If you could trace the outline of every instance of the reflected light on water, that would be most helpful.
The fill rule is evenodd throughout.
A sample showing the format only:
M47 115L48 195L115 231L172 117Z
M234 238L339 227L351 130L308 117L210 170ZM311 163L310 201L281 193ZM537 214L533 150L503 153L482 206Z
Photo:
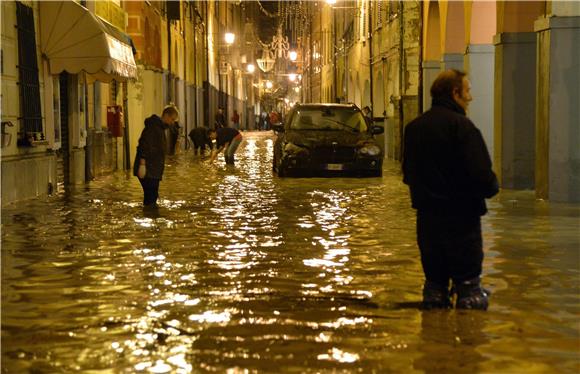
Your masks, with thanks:
M384 178L278 178L272 171L272 132L245 133L234 166L213 167L190 151L168 158L157 215L151 216L142 207L142 188L137 180L120 173L87 183L86 187L31 202L24 201L2 208L2 370L8 373L47 372L183 373L198 372L403 372L578 372L578 206L538 203L532 193L523 201L520 192L490 200L490 212L483 220L485 254L484 285L493 291L489 312L457 311L419 311L415 306L421 299L423 276L416 240L415 213L411 208L407 188L401 181L400 164L385 161Z
M337 348L332 348L329 352L325 354L321 354L317 356L318 360L331 360L344 363L351 363L355 362L359 360L359 355L355 353L351 353L343 351Z
M188 316L189 320L198 322L203 323L215 323L224 324L230 321L231 315L229 311L220 312L210 311L206 311L201 314L193 314Z

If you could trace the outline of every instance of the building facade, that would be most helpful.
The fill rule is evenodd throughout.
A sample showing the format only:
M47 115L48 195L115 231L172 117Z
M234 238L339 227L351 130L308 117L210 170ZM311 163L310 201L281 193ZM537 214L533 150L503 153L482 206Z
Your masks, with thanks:
M239 43L226 46L222 41L226 30L241 36L247 27L240 2L206 1L123 1L119 0L85 1L62 0L46 2L28 1L5 1L1 2L2 20L2 205L29 198L49 195L116 171L130 169L145 118L153 114L160 114L166 104L175 104L180 110L181 143L187 147L186 135L194 127L213 126L213 118L218 106L226 107L228 119L236 108L247 124L253 124L253 110L257 99L252 92L252 78L241 74L246 62L240 52L245 47ZM218 69L220 58L226 69Z
M237 109L244 129L254 129L256 116L265 109L281 106L283 90L263 88L268 80L278 84L296 73L300 79L284 89L296 93L285 101L324 102L350 102L372 108L373 117L386 126L382 141L387 158L401 160L404 125L430 107L429 88L439 72L452 67L468 71L474 98L468 114L484 135L503 189L534 189L538 198L571 202L580 202L580 71L577 64L580 33L580 2L534 1L529 2L345 0L278 3L278 14L257 1L125 1L119 0L85 1L62 0L58 1L2 1L2 204L49 194L130 166L145 118L173 102L180 110L181 136L198 126L212 127L218 106L224 108L228 122ZM247 72L248 65L257 65L270 45L256 36L262 17L292 19L292 48L296 48L297 60L270 71ZM225 32L235 35L234 41L224 41Z
M579 38L580 3L553 1L484 2L480 1L399 1L340 0L308 3L309 22L304 33L300 52L304 57L304 79L303 100L309 102L352 102L360 107L371 106L374 118L383 120L385 128L384 143L386 157L397 160L401 158L404 126L431 105L429 89L436 76L442 71L451 68L466 70L471 81L473 99L468 115L481 131L486 142L502 187L509 189L534 189L538 198L570 202L580 202L580 95L580 71L577 67Z

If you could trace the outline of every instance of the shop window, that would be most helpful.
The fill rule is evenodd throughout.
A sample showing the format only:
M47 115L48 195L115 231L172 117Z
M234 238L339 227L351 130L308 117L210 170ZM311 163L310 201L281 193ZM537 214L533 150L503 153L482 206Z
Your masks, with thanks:
M38 68L33 9L17 1L18 54L19 85L20 97L20 116L21 124L18 143L20 145L33 145L33 142L45 141L43 130L40 97Z

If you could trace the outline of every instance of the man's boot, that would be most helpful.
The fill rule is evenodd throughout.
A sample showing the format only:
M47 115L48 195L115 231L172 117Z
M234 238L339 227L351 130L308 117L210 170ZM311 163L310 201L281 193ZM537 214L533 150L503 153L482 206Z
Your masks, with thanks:
M423 291L423 296L422 309L447 309L452 307L449 293L448 286L444 285L440 285L430 281L426 280L424 284Z
M472 279L455 284L457 294L456 309L470 309L487 310L489 303L488 298L490 292L481 287L481 282L479 277Z

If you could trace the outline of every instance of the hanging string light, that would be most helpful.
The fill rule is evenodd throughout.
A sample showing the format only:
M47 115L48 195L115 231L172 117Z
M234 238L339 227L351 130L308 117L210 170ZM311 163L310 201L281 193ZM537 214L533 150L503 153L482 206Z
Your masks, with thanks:
M274 18L278 16L269 12L263 7L260 0L257 1L257 2L262 12L263 13L267 16L271 18Z

